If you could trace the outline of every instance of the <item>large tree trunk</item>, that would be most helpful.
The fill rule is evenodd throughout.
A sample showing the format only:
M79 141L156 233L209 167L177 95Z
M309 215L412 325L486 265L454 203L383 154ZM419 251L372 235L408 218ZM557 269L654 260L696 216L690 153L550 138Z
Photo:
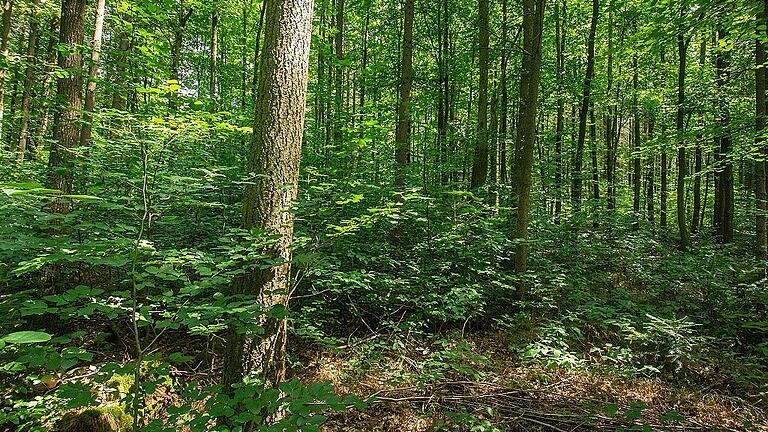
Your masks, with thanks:
M478 65L480 78L479 84L477 118L476 141L472 170L470 189L475 189L482 186L486 183L488 168L488 142L487 119L488 93L488 71L489 31L489 0L478 0L479 57L479 61Z
M516 140L516 148L521 150L516 152L515 159L515 168L517 192L517 205L516 228L515 236L519 242L516 247L515 262L515 268L518 273L522 273L527 270L528 240L528 215L530 204L531 175L536 134L536 123L541 62L541 46L543 19L545 0L523 0L523 46L522 63L520 75L520 94L519 117ZM521 298L526 298L526 288L522 283L517 294Z
M1 0L2 16L0 24L0 55L2 58L3 65L8 64L8 57L9 53L8 48L13 4L13 0ZM0 67L0 143L4 135L4 108L5 80L7 72L7 67Z
M574 211L579 211L581 206L582 188L582 172L584 147L586 136L587 118L589 107L591 87L591 83L594 75L594 54L595 38L597 23L599 12L599 0L592 0L592 15L587 48L587 63L583 89L582 99L579 114L579 123L578 138L572 173L572 183L571 198Z
M401 63L401 74L398 105L398 121L396 127L396 152L395 156L396 162L395 187L402 188L405 184L405 171L408 160L408 153L410 129L410 112L409 107L410 95L413 79L412 61L413 39L414 0L406 0L404 9L402 58Z
M291 246L293 239L293 214L291 210L296 196L306 100L313 1L309 0L272 0L267 3L265 36L255 114L253 139L249 155L247 172L256 174L245 188L243 203L243 227L247 230L257 229L273 233L280 238L268 247L276 258L281 259L281 263L266 269L255 268L233 282L234 294L254 295L266 312L287 308L289 297ZM275 386L285 378L286 319L284 313L274 313L263 317L264 335L242 334L233 328L227 334L223 371L223 382L227 388L241 381L244 375L258 373L267 386Z
M680 250L686 250L689 240L689 234L687 230L685 192L685 179L687 171L687 164L685 143L683 139L684 128L685 102L685 77L686 71L687 49L688 45L683 33L682 27L680 27L677 34L678 50L678 55L677 104L677 109L676 126L678 146L678 158L677 163L678 167L676 199L677 209L677 218L680 241ZM681 21L683 18L685 10L681 8Z
M19 130L19 137L16 149L16 157L17 163L22 163L25 157L29 134L31 96L32 88L35 79L36 51L39 35L39 9L40 0L33 0L31 7L29 25L29 32L27 44L26 58L27 64L25 71L25 77L23 86L21 108L21 120Z
M766 230L766 213L768 209L766 198L766 157L768 153L765 136L763 136L766 123L766 114L768 110L766 104L766 72L765 68L766 56L765 46L763 39L768 35L765 28L768 23L768 0L764 0L761 9L757 15L757 33L755 55L756 109L756 121L755 125L756 133L755 141L759 151L759 157L754 161L756 214L756 241L755 245L757 257L762 260L768 259L768 236Z
M91 51L89 75L85 95L84 120L80 136L80 145L85 147L90 141L92 132L93 114L95 108L96 92L97 82L96 82L99 66L99 61L102 42L102 36L105 8L105 0L97 0L95 11L94 32L90 47Z
M79 137L81 113L81 97L83 82L82 71L82 56L79 50L75 49L59 50L58 59L58 68L73 72L57 79L57 99L60 103L54 117L54 137L49 157L48 167L47 188L60 190L64 194L71 194L73 182L73 162L79 142ZM86 9L86 0L62 0L60 25L59 42L69 48L80 46L84 43L84 21ZM58 200L51 205L51 211L64 214L70 210L67 201Z

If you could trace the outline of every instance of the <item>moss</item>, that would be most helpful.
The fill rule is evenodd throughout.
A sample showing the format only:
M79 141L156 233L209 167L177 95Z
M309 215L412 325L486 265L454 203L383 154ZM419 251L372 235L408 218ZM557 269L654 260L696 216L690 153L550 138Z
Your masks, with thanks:
M60 423L59 432L122 432L128 430L132 419L117 405L108 405L110 406L88 408L78 412L70 412L63 417Z

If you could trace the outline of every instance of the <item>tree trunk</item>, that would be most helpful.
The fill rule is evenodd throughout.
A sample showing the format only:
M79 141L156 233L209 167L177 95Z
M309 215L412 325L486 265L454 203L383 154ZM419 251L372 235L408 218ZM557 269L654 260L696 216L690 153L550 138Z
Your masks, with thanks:
M116 72L115 87L112 99L112 108L120 111L125 110L125 93L127 89L127 80L125 76L125 72L128 67L128 56L130 48L130 37L128 31L124 29L120 30L119 38L118 53L116 65Z
M232 328L227 332L223 371L223 382L226 388L241 381L244 375L258 371L266 386L274 387L285 378L285 353L287 326L284 312L289 300L291 246L293 239L293 215L291 211L297 192L297 185L302 139L307 86L313 0L274 0L267 3L265 36L255 114L253 139L249 154L247 172L257 174L245 188L243 200L243 228L263 230L278 235L278 240L269 246L270 252L282 262L267 269L253 269L233 282L233 293L256 296L265 312L273 311L260 322L264 329L263 335L243 334Z
M410 130L410 95L413 79L412 61L413 39L414 0L406 0L404 10L402 49L401 72L398 106L398 122L396 126L396 155L397 171L395 175L395 187L402 188L405 184L405 170L408 163L408 153Z
M653 223L655 219L654 199L655 185L655 154L650 154L648 157L646 176L647 176L646 184L646 216L649 222ZM653 142L653 136L654 120L652 118L648 120L647 131L647 138L648 142Z
M515 156L515 167L517 194L517 211L515 236L519 242L516 247L515 260L515 270L519 273L527 272L528 236L528 215L530 204L531 174L536 134L536 123L541 62L541 41L545 0L523 0L523 44L522 63L520 75L520 92L519 117L516 140L516 148L520 149ZM522 299L526 297L526 285L520 284L518 293L518 297Z
M704 139L700 134L697 138L694 159L694 170L693 203L693 210L690 233L696 233L700 224L701 212L701 181L702 159L702 150L700 142ZM703 69L706 65L706 38L703 38L700 45L699 58L699 66Z
M488 142L487 119L488 93L488 63L489 41L489 0L478 0L479 59L478 60L479 76L480 74L478 97L476 146L475 146L470 189L475 189L482 186L486 183L488 167Z
M756 121L755 125L756 133L755 141L759 151L759 157L754 161L756 214L756 253L758 258L765 261L768 257L768 236L766 230L766 213L768 209L766 202L766 157L768 153L765 136L763 136L766 123L766 114L768 110L766 103L766 72L765 68L766 58L765 46L763 40L768 35L765 28L768 23L768 0L764 0L761 9L757 15L757 33L755 53L756 111Z
M716 66L716 82L718 89L718 108L720 119L720 130L718 156L720 167L716 189L717 203L714 210L717 214L718 226L717 233L721 242L728 243L732 241L733 235L734 190L733 177L733 165L731 156L730 117L726 99L726 86L730 76L730 52L722 48L717 51ZM724 40L728 38L728 33L724 27L719 27L718 32L718 40Z
M174 29L174 37L171 49L171 79L174 84L179 84L180 76L180 59L185 27L193 12L193 9L185 6L184 1L183 0L179 6L177 22L175 24ZM169 108L174 111L177 107L177 91L172 91L169 95Z
M677 85L677 110L676 127L678 146L678 157L677 192L676 196L678 229L680 238L680 250L686 250L689 242L689 234L687 230L685 192L685 179L687 170L686 163L686 152L685 143L683 139L684 128L685 102L685 90L684 86L685 82L687 51L687 44L681 26L678 30L677 38L678 46L678 57L679 63ZM683 18L685 10L681 8L681 21Z
M82 66L82 56L79 50L75 49L59 50L58 59L58 67L63 70L74 71L57 79L57 99L60 103L56 110L54 118L54 140L51 147L48 165L47 188L60 190L64 195L72 193L73 177L73 161L79 141L79 131L83 78L81 74ZM86 9L86 0L62 0L59 39L59 43L68 47L82 46L84 40L84 20ZM56 213L67 213L69 209L68 201L56 200L49 209Z
M219 41L218 43L219 19L217 1L213 0L213 5L211 17L210 57L210 69L209 92L211 100L212 111L216 111L218 108L217 81L218 49Z
M508 46L508 25L507 21L508 9L507 0L502 0L502 43L501 54L500 77L501 96L500 97L500 118L499 133L500 151L499 155L500 163L500 171L499 180L501 184L507 184L507 143L508 121L508 90L507 86Z
M97 0L95 11L94 32L90 47L91 51L89 75L85 95L84 120L81 131L80 138L80 145L85 147L90 141L92 132L93 114L95 108L96 90L97 82L96 82L99 66L99 61L102 42L102 33L104 20L105 4L105 0Z
M1 0L0 6L2 7L2 20L0 23L0 56L2 56L2 61L3 65L7 65L9 52L8 48L11 25L12 11L14 0ZM2 141L4 131L4 108L5 80L7 72L7 67L0 67L0 141Z
M334 144L341 149L343 134L342 128L343 124L343 108L342 104L343 100L343 74L344 68L342 64L344 57L343 45L344 29L344 14L345 0L336 0L336 32L334 36L334 40L336 60L336 65L334 73L335 84L334 115L333 128Z
M585 77L583 87L583 92L579 115L579 122L578 139L573 166L572 177L571 198L574 211L579 211L581 207L582 187L582 172L584 147L586 136L587 118L589 107L591 87L591 83L594 75L594 56L595 36L599 11L599 0L592 0L592 15L587 48L587 63Z
M43 106L40 116L40 121L35 144L35 157L39 160L41 160L47 134L49 121L49 113L52 106L51 97L53 92L52 79L58 52L55 47L58 41L57 30L59 27L59 17L55 13L49 24L50 34L47 46L47 52L46 69L43 81L41 86L43 90L42 96Z
M27 43L25 77L23 86L21 108L21 120L19 130L19 137L16 149L16 159L17 163L22 163L25 157L29 133L31 94L35 77L36 51L39 35L39 9L40 0L32 0L29 23L29 33Z
M560 7L560 0L556 0L555 5L555 10L556 32L555 30L556 55L557 105L556 130L555 141L555 196L554 223L559 225L562 208L562 181L563 173L562 150L565 106L564 69L565 32L566 2L567 1L563 0L562 17Z
M633 157L634 162L633 177L633 220L632 229L635 231L639 230L640 224L641 163L641 155L640 144L641 140L640 131L640 119L638 101L638 58L636 53L633 57L633 109L634 113L633 126L634 154Z

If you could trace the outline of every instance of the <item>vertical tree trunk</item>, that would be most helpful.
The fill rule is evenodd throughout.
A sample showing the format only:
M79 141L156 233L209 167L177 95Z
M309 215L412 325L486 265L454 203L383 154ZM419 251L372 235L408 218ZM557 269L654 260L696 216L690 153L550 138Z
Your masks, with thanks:
M500 184L507 184L507 152L508 110L508 88L507 84L508 44L507 4L508 0L502 0L502 43L501 54L500 77L501 96L499 136L500 148Z
M715 211L717 215L718 227L717 232L719 239L724 243L731 242L733 235L733 198L734 194L733 185L733 165L731 157L730 114L726 99L726 85L730 75L730 52L721 47L717 52L716 63L716 82L718 89L718 108L720 119L720 135L718 139L719 146L718 153L718 162L720 167L716 184L716 201ZM721 26L718 30L718 39L722 41L728 38L727 30Z
M755 245L757 257L762 260L768 259L768 236L766 230L766 213L768 209L766 202L766 157L768 153L765 136L763 136L766 123L766 114L768 110L766 104L766 56L764 40L768 34L765 29L768 24L768 0L764 0L758 13L756 23L757 33L755 53L756 119L755 125L756 135L755 141L759 151L759 155L754 164L755 181L754 182L756 207L756 241Z
M360 108L365 113L365 101L367 80L366 80L368 57L368 51L369 29L371 0L367 0L366 4L364 24L363 30L362 51L361 61L360 80L359 102Z
M599 8L599 0L592 0L592 15L587 48L587 63L585 77L583 87L583 91L579 114L579 122L578 139L573 166L572 177L571 198L574 211L579 211L581 207L582 187L582 172L584 147L586 136L587 118L589 107L591 84L594 74L594 54L595 38Z
M127 81L125 74L128 67L128 56L130 48L130 36L127 30L122 29L119 34L118 57L117 55L116 68L115 87L112 98L112 108L116 110L125 110L125 93L127 89Z
M640 119L638 101L638 58L636 53L633 57L633 109L634 113L633 124L634 153L633 158L634 162L633 177L633 220L632 229L635 231L639 230L640 222L641 164L641 155L640 144L641 140L640 131Z
M335 85L334 121L333 123L334 143L339 149L342 144L343 132L342 130L343 120L343 109L342 105L343 99L343 74L344 68L342 64L344 57L343 45L344 29L344 14L345 0L336 0L336 32L334 36L334 40L336 60L336 65L334 73Z
M488 91L488 66L489 36L489 0L478 0L479 57L478 62L479 73L480 75L478 96L477 127L476 146L475 146L470 189L475 189L482 186L486 183L488 167L488 142L487 119Z
M174 37L171 49L171 80L178 84L180 79L180 59L185 27L193 12L193 9L186 7L183 0L179 6L177 21L174 26ZM177 107L177 92L173 91L169 96L169 108L174 111Z
M592 176L592 198L595 202L594 206L597 207L597 202L600 196L599 191L598 161L597 154L597 139L596 124L594 104L594 100L592 100L590 106L590 140L591 154Z
M3 65L7 65L9 52L8 50L9 38L11 27L12 10L13 6L13 0L0 0L0 5L2 8L2 16L0 24L0 56L2 56ZM6 66L0 67L0 142L4 135L4 106L5 84L5 80L7 72Z
M562 17L560 7L560 0L555 0L555 11L556 29L555 33L556 53L557 107L555 144L555 196L554 223L559 225L562 208L562 181L563 173L562 150L565 106L564 69L564 52L566 39L565 34L566 1L563 0Z
M655 185L655 154L652 153L648 155L646 173L647 178L646 183L646 216L649 222L653 223L655 219L654 199ZM647 128L647 138L648 142L653 142L653 136L654 120L652 116L648 121Z
M51 98L53 90L52 82L54 70L58 52L55 47L58 40L57 31L59 27L59 18L56 13L51 19L49 26L50 31L50 35L47 46L47 55L45 75L41 86L43 90L42 96L43 106L40 116L40 121L35 144L35 157L40 160L45 144L45 140L47 135L49 120L49 113L52 106Z
M83 118L83 123L80 136L80 145L83 146L89 144L92 132L93 114L95 108L96 92L97 82L96 82L99 66L99 61L102 42L102 36L105 8L105 0L96 0L94 28L94 33L90 45L91 52L89 73L85 96L85 104Z
M410 95L413 79L412 61L413 39L414 0L406 0L404 10L401 69L401 74L399 90L398 111L398 121L396 127L396 152L395 156L397 165L395 177L395 187L402 188L405 184L405 170L408 163L408 153L410 130Z
M307 88L313 0L272 0L267 3L265 36L255 114L253 139L248 159L248 172L257 174L245 188L243 200L243 226L246 230L257 229L276 234L280 238L270 247L272 254L282 262L267 269L255 269L233 281L233 291L237 294L255 295L265 310L275 312L287 308L289 297L291 246L293 239L293 215L291 209L296 196ZM259 336L242 334L232 328L227 334L223 371L223 382L227 388L241 381L244 374L258 371L267 386L274 387L285 378L285 350L287 327L284 313L270 314L263 319L264 334Z
M36 50L39 34L39 9L40 0L32 0L29 22L29 32L27 44L26 59L25 77L23 86L21 108L21 120L19 130L19 139L16 148L16 159L17 163L22 163L25 157L29 133L31 94L35 78Z
M519 117L516 140L516 148L520 149L515 156L515 167L517 194L517 205L516 228L515 236L519 242L516 247L515 260L515 270L519 273L527 272L528 236L528 215L530 204L531 174L536 134L536 123L541 62L541 41L545 0L523 0L523 44L522 63L520 75L520 101L518 113ZM518 294L519 298L525 298L527 289L524 284L520 284Z
M213 4L211 18L210 56L210 78L209 82L210 86L209 91L212 107L212 111L216 111L218 107L217 83L218 49L219 16L218 11L217 1L213 0Z
M697 233L699 224L700 224L701 212L701 181L702 159L702 153L701 142L703 138L700 134L697 138L694 159L694 170L693 203L693 210L690 233ZM699 53L699 66L703 69L706 64L706 38L702 38Z
M616 150L614 141L615 123L616 102L609 99L612 97L613 77L613 1L611 0L608 7L608 34L607 87L606 94L608 98L605 123L606 151L606 170L607 192L607 209L615 209L615 190L614 167Z
M685 102L685 87L684 89L686 71L687 49L688 45L683 33L682 23L677 35L679 68L678 66L677 93L677 112L676 125L678 152L677 197L676 195L678 229L680 238L680 249L683 250L687 249L689 238L686 219L687 215L685 197L685 179L687 171L686 162L687 164L685 143L683 139L684 128ZM683 19L685 9L681 8L680 18Z
M64 194L71 194L73 182L73 161L79 141L79 126L81 115L81 95L83 83L83 78L81 74L82 64L82 56L80 51L72 48L83 45L84 39L84 20L86 9L86 0L62 0L61 7L59 42L71 49L60 51L58 55L58 68L73 72L57 79L57 99L61 105L57 106L54 118L54 140L50 152L48 165L47 188L60 190ZM58 213L65 213L69 211L69 206L66 201L58 200L51 205L51 211Z

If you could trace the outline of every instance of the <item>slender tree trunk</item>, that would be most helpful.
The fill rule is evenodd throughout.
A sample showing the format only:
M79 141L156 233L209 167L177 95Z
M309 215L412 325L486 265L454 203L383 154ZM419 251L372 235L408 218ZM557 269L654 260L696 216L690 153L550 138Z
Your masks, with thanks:
M578 139L573 166L572 177L571 198L574 211L579 211L581 207L582 191L582 171L584 146L586 137L587 119L589 107L591 87L591 83L594 75L594 54L595 38L597 23L599 12L599 0L592 0L592 15L587 48L587 63L585 77L583 87L583 91L579 114L579 122Z
M635 231L639 230L640 224L640 207L641 185L641 148L640 144L641 140L640 131L640 119L638 101L638 58L636 53L633 57L633 109L634 113L633 126L634 152L633 158L634 162L633 177L633 220L632 229Z
M507 184L507 162L508 164L507 147L508 117L508 87L507 83L508 49L508 25L507 20L508 10L508 0L502 0L502 43L501 54L500 77L501 97L499 134L500 150L500 176L499 180L501 184Z
M0 67L0 143L5 133L4 124L4 106L5 84L5 80L7 73L7 68L9 51L8 47L9 43L9 36L12 24L11 21L14 0L1 0L0 5L2 8L2 16L0 24L0 56L2 56L2 61L3 67Z
M646 218L652 223L654 222L655 218L654 199L655 200L654 194L655 190L655 152L649 154L647 161L647 175L646 202ZM654 118L650 118L647 125L647 141L653 143Z
M116 110L125 110L125 94L127 87L127 80L125 76L126 71L128 68L128 56L130 48L130 36L127 30L124 29L120 31L119 37L118 54L116 64L116 68L115 87L112 98L112 108Z
M102 42L102 37L105 9L105 0L96 0L94 28L94 33L90 44L91 52L89 73L85 96L85 104L83 118L83 123L80 136L80 146L89 145L92 133L93 113L95 108L97 80L97 76L99 67L99 61Z
M272 0L267 3L266 26L255 118L253 139L248 159L248 172L259 174L246 186L243 199L243 229L258 229L277 234L278 240L267 248L281 263L265 269L255 268L233 282L234 294L255 295L267 314L260 323L265 330L262 335L244 334L233 328L227 332L223 371L223 382L226 389L240 382L245 374L258 371L266 386L275 387L285 378L285 352L287 333L285 314L289 299L291 247L293 239L293 214L291 210L296 197L307 87L313 0Z
M590 140L591 154L592 176L592 199L594 202L595 211L597 207L597 202L600 198L599 189L598 161L597 154L597 140L596 123L594 105L594 100L592 100L590 106Z
M475 189L482 186L486 183L488 167L488 142L487 119L488 91L488 76L489 28L489 0L478 0L479 60L478 65L480 77L478 95L477 128L476 144L474 152L474 156L470 189Z
M759 155L753 166L755 177L754 183L756 207L756 253L758 258L764 261L768 259L768 236L766 230L766 213L768 209L766 202L766 157L768 153L765 136L763 136L766 123L766 115L768 111L766 104L766 72L765 68L766 58L764 39L768 34L766 27L768 23L768 0L764 0L757 16L757 33L755 53L756 111L756 120L755 124L756 134L755 142L759 150Z
M516 148L520 149L515 156L515 167L517 194L517 205L516 228L515 236L519 242L516 247L515 260L515 270L521 274L527 271L528 245L528 216L530 205L530 191L532 182L531 175L536 134L536 123L541 62L541 41L545 0L523 0L523 44L522 63L520 75L520 90L519 119L517 127ZM522 300L526 297L526 286L522 283L519 288L518 295Z
M35 144L35 157L40 161L42 157L42 152L45 146L46 138L48 129L50 108L52 107L51 97L53 90L53 72L55 68L58 52L55 47L58 41L58 36L57 31L59 27L59 18L56 13L51 19L49 27L50 31L50 37L48 41L47 50L46 70L44 76L41 86L43 90L42 96L43 104L42 110L40 116L40 121Z
M345 22L344 17L345 0L336 0L336 32L334 36L334 40L336 60L336 65L334 73L335 85L335 95L333 131L334 133L334 143L339 149L342 144L343 133L342 129L343 117L343 108L342 104L344 87L343 86L343 76L344 68L342 64L344 58L343 43Z
M21 120L19 130L19 139L16 148L16 159L17 163L23 163L25 156L29 133L31 94L35 78L36 53L39 35L39 9L40 0L32 0L29 22L29 32L27 44L25 76L22 95L21 110Z
M362 51L360 77L360 82L359 101L360 109L365 113L365 101L367 80L366 79L368 59L368 51L369 29L371 0L366 1L366 8L363 32Z
M210 56L210 69L209 92L211 100L212 111L216 111L218 108L217 80L218 68L218 46L219 18L217 1L213 0L213 4L211 18Z
M733 185L733 165L731 156L730 115L726 99L726 85L730 75L730 54L727 50L720 48L717 53L716 64L716 82L718 89L718 108L720 119L720 130L718 156L720 167L716 189L717 202L715 208L717 214L718 228L717 232L720 239L723 243L731 243L733 236L733 198L734 194ZM728 33L722 25L718 30L718 39L722 41L728 39Z
M615 209L615 190L614 167L616 149L614 141L616 102L609 99L606 113L605 126L606 148L606 170L607 192L607 209ZM606 94L608 98L612 98L613 78L613 1L611 0L608 7L608 34L607 87Z
M413 39L414 0L406 0L404 10L402 49L401 72L398 106L398 122L396 128L396 155L397 171L395 177L395 187L402 188L405 184L405 170L408 163L408 152L410 132L410 95L413 79L412 61Z
M701 181L702 159L702 150L700 142L704 139L700 134L696 143L694 161L694 170L693 203L693 210L690 233L696 233L700 224L701 214ZM706 38L703 38L700 45L699 56L699 66L703 69L706 65Z
M677 89L678 93L677 98L677 110L676 127L678 146L678 155L677 194L676 198L677 208L677 218L680 241L680 250L686 250L689 242L689 234L687 230L685 192L685 179L687 172L686 161L686 153L685 142L683 141L685 106L685 77L686 71L687 49L688 45L683 33L682 27L680 27L677 34L679 67L678 70ZM684 15L685 10L681 8L681 21Z
M171 49L171 79L174 83L179 84L180 76L180 59L183 40L186 25L193 12L193 8L186 7L183 0L179 6L177 22L174 27L174 37ZM177 92L173 91L169 96L169 108L174 111L177 107Z
M59 50L58 59L58 68L73 72L57 79L57 98L60 102L54 118L54 138L49 157L46 187L60 190L64 195L72 193L74 167L73 162L79 142L79 126L81 115L81 94L83 85L82 68L82 56L79 50L75 49ZM82 45L84 41L84 20L86 9L86 0L62 0L61 7L61 20L59 38L59 43L71 48ZM67 213L69 209L68 201L56 200L49 209L56 213Z
M557 93L558 97L557 102L556 133L555 140L555 196L554 223L559 225L562 208L562 184L563 172L562 149L564 126L565 98L564 77L564 52L566 39L565 34L566 1L563 0L562 15L561 17L560 0L555 0L556 41L556 65Z

